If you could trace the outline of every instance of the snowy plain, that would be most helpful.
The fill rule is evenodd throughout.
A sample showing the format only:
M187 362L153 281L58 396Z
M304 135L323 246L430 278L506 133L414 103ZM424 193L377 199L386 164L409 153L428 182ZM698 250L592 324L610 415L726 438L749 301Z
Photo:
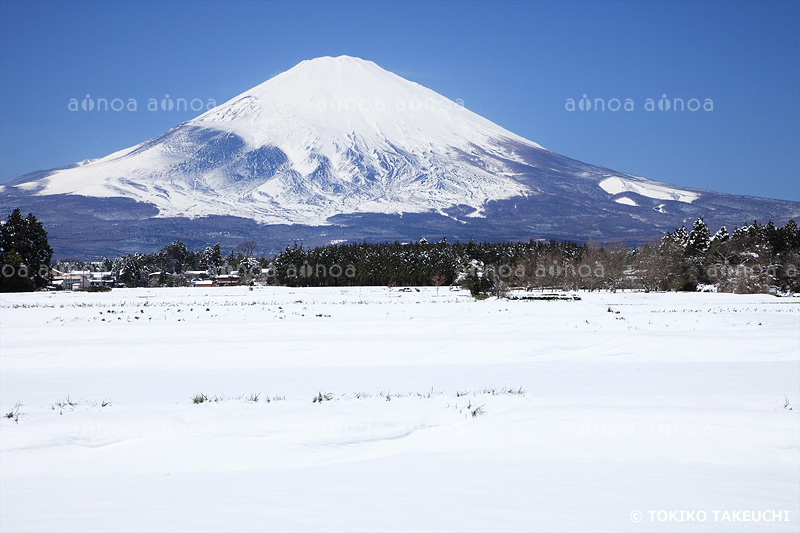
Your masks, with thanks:
M0 530L7 531L796 531L800 530L800 298L719 294L580 293L581 301L475 301L465 291L429 288L296 289L281 287L190 289L116 289L110 293L41 293L0 295L0 410L20 415L0 420Z

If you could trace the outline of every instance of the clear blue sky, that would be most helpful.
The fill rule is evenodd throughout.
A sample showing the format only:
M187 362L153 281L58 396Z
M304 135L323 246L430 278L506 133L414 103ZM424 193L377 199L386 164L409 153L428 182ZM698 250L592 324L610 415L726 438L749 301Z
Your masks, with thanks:
M308 58L346 54L364 58L453 99L462 99L469 109L552 150L580 160L666 182L738 194L800 200L800 2L793 2L343 2L51 2L0 0L0 182L34 171L99 157L146 140L200 113L146 110L149 98L214 99L219 104ZM647 112L644 107L647 97L658 101L662 96L713 100L713 111ZM138 111L70 112L69 99L81 101L85 96L136 100ZM591 99L632 99L635 111L566 111L567 98L578 100L585 94Z

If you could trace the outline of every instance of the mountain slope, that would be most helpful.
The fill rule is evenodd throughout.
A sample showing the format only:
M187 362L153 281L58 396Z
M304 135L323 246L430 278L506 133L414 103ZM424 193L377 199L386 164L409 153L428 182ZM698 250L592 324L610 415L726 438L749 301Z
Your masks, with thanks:
M643 240L696 216L705 216L717 223L740 224L753 218L781 220L800 216L800 203L738 197L668 185L568 159L508 131L432 91L393 74L368 61L344 56L306 61L161 136L97 160L23 176L0 188L0 205L34 205L57 225L58 237L69 243L69 226L74 226L75 213L58 208L66 202L94 220L125 221L112 236L102 223L94 227L95 238L128 246L153 246L177 238L205 243L242 238L279 246L293 232L324 242L331 233L342 239L416 238L437 233L461 238L492 239L564 238L608 240ZM156 227L171 228L151 243L129 240ZM234 229L230 236L209 230L210 217L228 217L220 229Z

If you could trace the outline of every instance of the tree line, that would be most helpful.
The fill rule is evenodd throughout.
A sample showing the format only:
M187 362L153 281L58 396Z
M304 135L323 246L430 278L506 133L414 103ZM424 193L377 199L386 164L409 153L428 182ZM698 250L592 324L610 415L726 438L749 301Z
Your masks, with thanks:
M778 228L770 222L763 226L756 221L734 229L730 235L724 226L712 236L703 219L697 219L689 231L683 226L663 236L659 241L632 248L620 244L605 247L590 243L581 245L570 241L534 241L511 243L466 243L428 242L375 244L367 243L338 244L308 249L296 244L286 248L271 264L278 284L294 286L415 285L460 284L475 293L499 293L510 288L572 290L629 289L660 291L684 291L709 290L743 293L764 292L772 285L783 291L800 292L800 231L793 220ZM353 276L337 266L354 265Z
M60 271L89 270L112 272L118 284L129 287L150 286L187 286L199 277L214 279L224 276L243 284L261 283L300 287L461 285L475 294L500 294L509 289L607 290L628 289L659 291L713 290L742 293L764 292L771 286L787 292L800 292L800 231L793 220L779 227L770 222L764 225L755 221L728 232L724 226L713 235L701 217L688 229L682 226L651 243L631 248L624 245L600 246L593 243L579 244L571 241L485 242L448 243L445 239L437 242L345 243L309 248L295 242L273 257L256 257L257 243L248 241L224 254L219 244L192 252L179 240L154 253L126 254L96 262L60 261L51 265ZM0 259L3 265L0 291L36 290L47 286L52 255L43 226L31 213L26 218L16 209L0 229Z

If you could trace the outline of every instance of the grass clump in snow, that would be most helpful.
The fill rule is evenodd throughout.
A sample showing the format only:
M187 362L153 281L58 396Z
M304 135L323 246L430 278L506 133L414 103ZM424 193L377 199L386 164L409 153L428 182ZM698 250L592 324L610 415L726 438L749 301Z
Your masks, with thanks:
M15 421L18 424L20 416L24 413L19 412L22 405L21 402L16 402L14 408L8 413L4 415L4 418L11 419Z
M68 396L63 400L57 400L51 407L52 411L53 410L59 409L59 415L63 415L63 410L67 409L71 411L80 404L78 403L80 402L71 400L70 396Z
M90 402L83 400L72 400L69 395L64 399L59 399L50 406L52 411L59 410L59 415L63 415L63 411L74 411L76 407L82 406L91 407L99 407L104 408L112 405L111 401L105 399L101 402L95 401Z
M477 418L487 412L485 409L485 404L479 405L473 405L471 400L469 400L466 406L460 406L458 401L451 407L457 410L461 414L465 414L465 416L473 418ZM446 407L451 408L450 403Z
M192 399L194 404L200 404L205 403L209 401L209 399L207 395L203 393L195 395Z
M200 393L191 397L193 404L214 403L230 401L243 401L251 403L257 403L263 400L264 403L270 403L276 401L282 401L286 399L286 397L281 395L276 395L271 398L267 395L262 396L261 393L242 394L238 396L215 395L211 396L204 393ZM332 395L324 395L328 396L332 399Z
M472 418L476 418L486 413L484 409L485 405L473 406L470 400L467 407L468 412L471 414Z
M487 388L481 389L472 393L474 396L478 394L488 394L493 396L512 395L524 396L526 392L525 388L520 387L516 388L510 388L504 387L501 389L491 388Z
M257 403L262 401L268 403L287 400L285 396L279 395L272 396L256 393L244 394L237 396L209 396L204 393L193 395L192 400L193 404L199 404L211 402L238 401L245 401L251 403ZM527 393L523 387L511 388L506 387L500 388L491 387L473 390L465 389L456 390L455 395L457 399L469 396L475 397L480 395L503 396L523 396ZM389 390L379 392L377 396L388 402L396 399L405 398L430 399L435 396L445 395L444 390L436 390L432 387L424 392L393 392ZM320 391L312 397L312 403L320 403L332 401L338 397L332 393ZM368 399L373 397L372 393L360 391L350 395L343 395L339 398L352 399ZM58 403L53 406L63 407L68 406L73 407L78 404L68 399ZM483 405L473 409L470 402L470 411L475 411L474 418L484 413ZM110 405L110 402L104 401L102 406Z
M330 401L334 398L332 393L324 393L324 394L320 391L317 395L313 397L312 402L313 403L321 403L325 401Z

